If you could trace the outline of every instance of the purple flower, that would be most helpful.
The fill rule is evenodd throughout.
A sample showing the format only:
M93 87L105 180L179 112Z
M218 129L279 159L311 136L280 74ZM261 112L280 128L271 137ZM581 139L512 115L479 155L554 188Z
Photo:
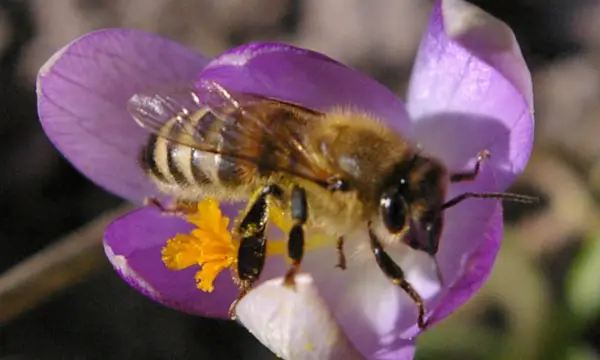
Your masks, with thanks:
M81 37L57 52L40 71L37 85L39 114L47 135L70 162L101 187L137 203L147 196L159 195L136 162L149 133L136 124L125 106L132 95L170 83L213 80L231 89L274 97L317 109L348 105L372 114L422 147L423 151L441 160L453 172L473 168L478 152L489 149L491 156L475 181L449 185L447 199L466 192L496 192L505 190L523 170L531 152L534 122L531 78L513 34L505 24L462 0L437 0L414 65L406 104L377 82L323 55L283 44L259 43L237 47L211 60L167 39L133 30L113 29L98 31ZM334 245L308 250L301 269L310 275L299 276L297 292L291 292L269 280L284 274L287 266L282 256L271 256L261 277L262 283L237 306L240 319L262 342L285 357L326 358L358 358L359 354L370 359L411 359L414 351L414 336L418 334L416 306L405 293L384 277L373 259L350 259L347 270L333 269L338 259ZM109 259L125 281L159 303L190 313L224 318L237 290L226 271L217 276L212 293L199 291L194 276L197 268L174 271L167 269L161 258L161 248L178 233L188 233L195 227L179 217L164 216L153 207L144 207L117 220L106 230L105 247ZM452 313L481 287L491 271L502 237L501 203L491 200L469 200L445 211L445 225L436 259L444 281L440 283L425 253L403 249L393 255L426 303L429 319L436 323ZM345 243L348 255L365 245L363 241ZM224 214L233 217L238 213L235 204L222 207Z

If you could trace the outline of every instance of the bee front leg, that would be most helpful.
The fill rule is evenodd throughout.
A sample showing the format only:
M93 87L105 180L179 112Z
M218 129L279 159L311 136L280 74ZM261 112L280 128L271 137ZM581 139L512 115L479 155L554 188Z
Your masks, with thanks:
M404 278L404 274L402 270L391 258L385 251L369 225L370 244L377 263L384 274L396 285L403 289L417 306L418 308L418 325L421 330L425 330L429 325L425 319L426 313L424 301L411 284Z
M457 196L449 200L442 205L442 210L445 210L454 206L467 199L477 198L482 199L494 199L515 202L528 204L532 204L538 202L539 198L524 195L505 193L474 193L468 192ZM477 161L473 170L469 172L452 174L450 177L450 182L456 182L471 181L475 180L478 175L479 174L482 162L490 157L489 151L484 150L478 153Z
M265 264L267 244L266 233L266 227L268 219L268 204L267 197L271 195L281 196L281 189L274 185L266 186L260 190L249 207L237 228L237 231L242 237L238 251L236 272L239 280L239 285L240 291L238 297L231 305L229 311L230 318L235 319L235 307L244 296L249 292L253 285L259 278Z
M343 246L344 248L344 237L340 236L337 240L336 244L336 248L338 255L338 263L335 267L345 271L346 268L346 258L345 256Z
M468 172L451 174L450 179L451 182L456 182L471 181L475 180L478 175L480 171L481 165L484 161L490 157L490 154L488 150L484 150L478 153L477 160L474 169Z
M306 190L297 186L293 187L291 197L291 214L294 224L288 235L288 255L292 261L292 264L285 276L284 284L287 286L294 286L294 278L299 269L304 253L305 240L304 239L304 231L303 227L307 220L308 216L308 206L306 196Z

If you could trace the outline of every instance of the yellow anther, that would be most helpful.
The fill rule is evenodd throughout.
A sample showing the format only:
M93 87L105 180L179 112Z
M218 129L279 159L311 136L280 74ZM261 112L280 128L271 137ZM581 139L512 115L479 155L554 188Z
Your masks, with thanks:
M238 244L234 240L228 228L229 218L223 216L219 208L219 203L212 199L207 199L198 203L196 211L187 216L187 221L197 226L189 235L183 234L177 234L174 238L170 239L162 250L162 259L168 269L177 270L184 269L197 264L202 268L196 274L197 285L200 290L211 293L214 289L213 283L219 273L225 269L233 266L236 262Z

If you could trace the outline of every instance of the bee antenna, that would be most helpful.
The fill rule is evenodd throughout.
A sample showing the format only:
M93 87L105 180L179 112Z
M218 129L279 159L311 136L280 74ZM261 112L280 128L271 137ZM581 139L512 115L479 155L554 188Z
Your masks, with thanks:
M502 193L503 196L500 199L511 202L521 203L528 204L536 204L540 202L540 198L538 197L525 195L509 193Z
M495 199L512 202L518 203L529 204L536 204L541 200L537 197L510 193L468 193L464 193L455 197L447 202L442 206L442 210L450 208L456 205L464 200L472 198L487 199Z

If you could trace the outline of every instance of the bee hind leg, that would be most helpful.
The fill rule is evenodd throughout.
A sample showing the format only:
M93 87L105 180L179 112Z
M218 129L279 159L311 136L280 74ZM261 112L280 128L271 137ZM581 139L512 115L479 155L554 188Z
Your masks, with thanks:
M235 309L237 305L249 292L254 284L258 279L263 269L266 256L266 238L264 232L253 236L246 237L241 240L238 255L238 266L237 271L239 291L237 298L230 306L229 311L229 316L232 320L236 319Z
M377 263L384 274L396 285L403 289L408 294L411 299L418 307L418 319L417 324L420 329L424 330L429 327L429 322L425 320L426 312L424 301L412 285L405 279L403 271L391 258L384 250L379 240L373 232L369 225L369 235L371 248Z
M195 209L194 203L176 200L173 204L163 204L158 198L154 197L146 197L144 200L144 206L151 206L155 207L163 213L170 215L177 215L179 216L188 214L194 211Z
M291 197L291 214L294 224L288 235L288 255L292 261L292 265L287 272L284 279L284 284L287 286L294 286L294 278L299 269L304 253L305 242L304 235L304 231L303 227L307 220L308 216L308 206L306 196L306 192L303 188L296 186L293 187Z
M229 309L229 315L231 319L236 319L235 309L240 300L244 298L258 279L264 267L266 256L267 243L266 234L266 227L268 219L268 197L272 195L281 196L281 189L273 185L271 186L266 186L259 190L244 215L236 230L241 237L237 258L237 266L236 271L238 283L240 290L237 298L231 305Z

